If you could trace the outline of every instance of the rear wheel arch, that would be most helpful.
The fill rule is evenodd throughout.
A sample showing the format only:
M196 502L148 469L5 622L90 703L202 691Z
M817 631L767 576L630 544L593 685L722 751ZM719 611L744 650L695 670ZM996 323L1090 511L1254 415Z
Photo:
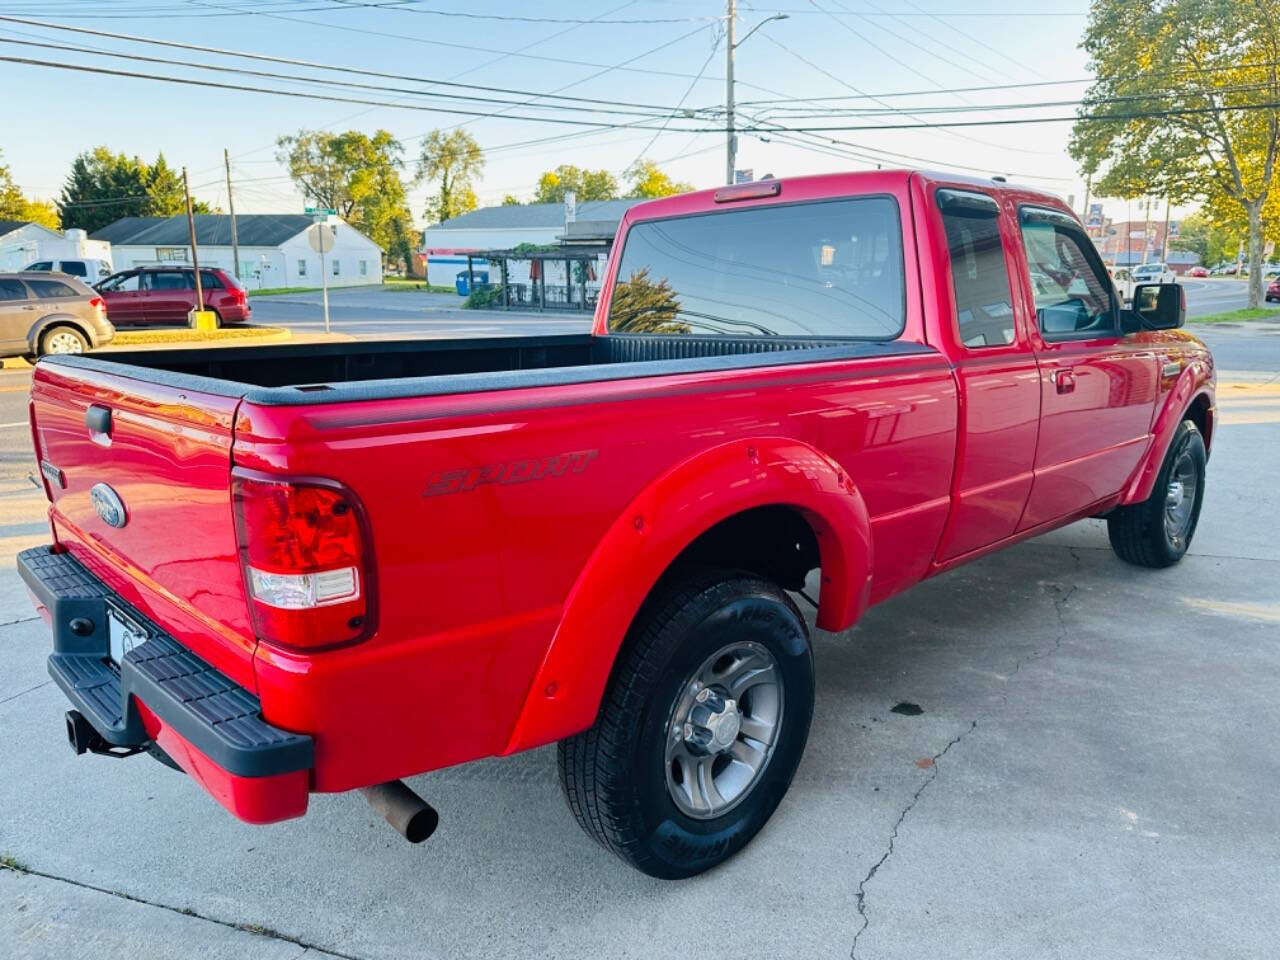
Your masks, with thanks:
M627 507L601 541L568 596L560 622L503 753L530 748L570 735L592 725L629 628L647 599L684 569L721 563L768 578L784 586L799 587L815 554L823 573L817 626L831 631L851 626L868 604L872 555L869 516L857 488L839 465L807 444L783 438L731 442L698 455L659 478ZM787 563L772 562L770 547L787 550ZM769 546L753 544L753 537L763 537Z
M42 342L46 334L54 327L69 327L82 337L88 348L92 348L94 344L94 339L87 326L79 318L65 314L53 314L42 318L31 327L28 334L28 341L31 354L39 356L42 352Z

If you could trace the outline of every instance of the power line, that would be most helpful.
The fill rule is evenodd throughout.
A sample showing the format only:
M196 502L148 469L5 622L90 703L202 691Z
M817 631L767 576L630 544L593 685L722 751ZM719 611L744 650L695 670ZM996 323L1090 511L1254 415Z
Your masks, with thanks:
M354 0L328 0L335 8L358 9L365 8L380 9L412 14L474 20L531 23L590 25L641 25L696 22L723 21L724 16L696 16L634 19L592 19L512 15L486 14L420 8L411 0L395 0L391 2L358 2Z
M695 87L717 52L721 37L716 36L711 49L707 57L698 73L688 86L678 102L675 109L679 110ZM666 131L670 119L664 121L661 127L654 133L652 137L628 167L632 166L644 156L662 134Z
M426 112L433 112L482 117L492 116L490 113L427 105L387 102L317 93L254 86L114 69L105 67L0 55L0 62L136 79L144 79L200 87L268 94L295 98L390 107ZM526 121L610 129L633 125L552 117L522 116L513 118Z
M539 94L526 90L456 82L451 80L435 80L401 74L388 73L355 67L329 64L314 61L249 52L133 35L26 18L0 15L0 22L11 22L53 30L58 30L223 56L254 60L387 79L523 96L553 97L553 94ZM555 99L577 102L662 110L667 109L660 105L577 96L556 96Z
M263 78L388 93L400 93L415 97L430 97L511 106L510 101L487 97L380 86L369 84L255 70L244 67L231 67L201 63L192 63L165 58L113 51L97 47L73 45L0 37L0 43L42 48L172 66L190 67L194 69L259 77ZM525 101L536 109L553 109L580 113L637 116L655 119L670 118L671 114L627 109L558 104L537 104L532 101Z

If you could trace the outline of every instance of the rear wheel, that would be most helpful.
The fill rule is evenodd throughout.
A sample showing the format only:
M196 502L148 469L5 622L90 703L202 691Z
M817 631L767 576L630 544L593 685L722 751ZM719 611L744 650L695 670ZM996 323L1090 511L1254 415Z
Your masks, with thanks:
M805 622L783 590L752 574L723 570L698 570L659 588L643 608L631 630L593 728L559 745L558 766L564 793L579 824L593 838L622 859L653 877L680 878L703 872L735 854L763 827L788 789L807 739L814 697L813 665Z
M66 325L55 325L44 332L40 339L40 355L53 354L78 354L86 352L89 348L89 344L84 335L74 328Z
M1196 528L1203 499L1205 483L1206 453L1202 435L1193 421L1185 420L1178 427L1150 497L1144 502L1119 508L1108 516L1108 533L1113 550L1123 560L1132 564L1154 568L1168 567L1181 559L1188 549Z

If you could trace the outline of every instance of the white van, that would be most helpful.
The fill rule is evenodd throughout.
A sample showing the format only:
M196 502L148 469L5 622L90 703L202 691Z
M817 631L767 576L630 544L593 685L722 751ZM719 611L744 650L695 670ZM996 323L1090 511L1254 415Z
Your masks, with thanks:
M24 271L46 271L59 272L79 278L91 287L110 276L114 271L110 261L97 258L69 258L63 259L38 261L23 267Z

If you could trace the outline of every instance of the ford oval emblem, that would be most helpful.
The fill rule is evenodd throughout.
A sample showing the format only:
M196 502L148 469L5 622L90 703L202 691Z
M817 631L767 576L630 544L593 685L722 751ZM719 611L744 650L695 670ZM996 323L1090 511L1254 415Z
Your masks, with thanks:
M124 504L114 489L105 483L97 483L91 489L90 493L91 501L97 514L104 522L113 527L122 528L127 524L127 514Z

